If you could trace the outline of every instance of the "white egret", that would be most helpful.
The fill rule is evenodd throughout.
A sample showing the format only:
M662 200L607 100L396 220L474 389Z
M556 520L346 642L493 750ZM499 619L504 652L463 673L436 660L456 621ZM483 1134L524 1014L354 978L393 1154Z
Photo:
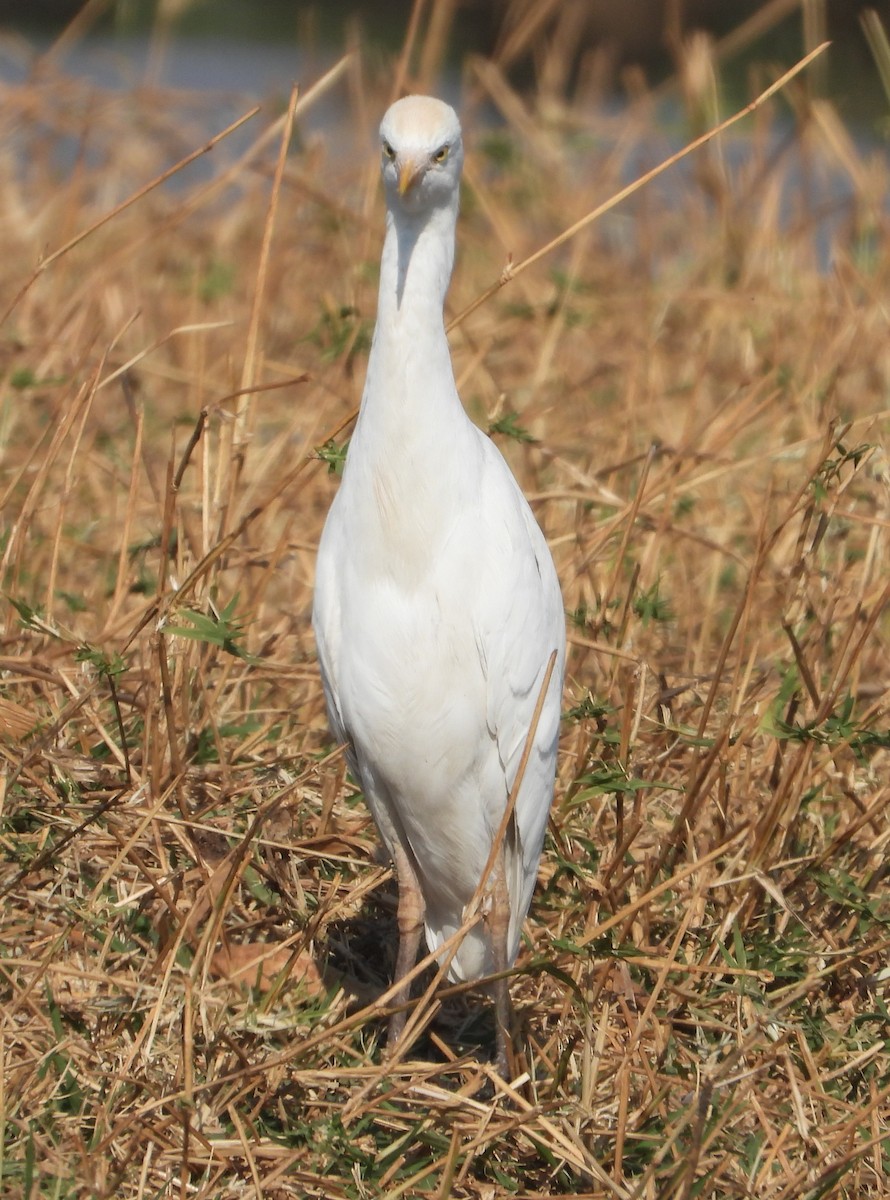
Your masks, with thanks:
M313 619L330 724L346 751L397 873L399 944L395 980L402 978L415 964L422 927L432 951L461 927L465 908L477 889L513 786L551 657L557 656L506 833L487 887L482 919L465 934L448 967L450 980L475 980L513 965L533 889L553 792L565 648L565 623L560 589L549 549L525 498L499 451L465 414L456 389L442 310L452 270L463 151L459 121L451 106L431 97L409 96L390 106L380 126L382 173L388 209L380 275L378 310L361 407L340 485L328 515L318 552ZM499 1064L506 1068L508 994L505 980L495 989ZM405 1024L408 986L400 991L388 1035L394 1045Z

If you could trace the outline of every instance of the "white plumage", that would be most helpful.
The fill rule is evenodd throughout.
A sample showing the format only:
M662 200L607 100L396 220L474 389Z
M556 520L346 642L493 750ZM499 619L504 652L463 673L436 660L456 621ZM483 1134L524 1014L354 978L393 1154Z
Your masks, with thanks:
M468 419L457 396L442 309L451 274L463 152L459 121L450 106L429 97L411 96L392 104L381 123L382 171L388 207L377 316L360 413L343 473L319 546L313 620L330 723L346 751L398 873L400 946L396 975L399 979L415 961L421 921L432 949L462 925L464 908L475 893L514 781L550 656L557 658L500 861L507 897L493 895L489 917L469 931L450 965L450 978L472 980L513 963L532 893L553 790L565 647L563 603L550 552L521 490L495 445ZM405 1021L402 1011L391 1022L390 1037L398 1036Z

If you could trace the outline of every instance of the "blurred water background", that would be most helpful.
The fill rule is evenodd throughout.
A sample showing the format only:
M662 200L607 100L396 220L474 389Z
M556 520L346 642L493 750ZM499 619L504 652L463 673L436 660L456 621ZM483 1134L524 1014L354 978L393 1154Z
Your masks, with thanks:
M57 0L0 0L1 79L16 79L68 29L60 56L70 72L87 75L103 86L127 86L146 81L175 88L240 91L261 98L288 89L292 80L332 62L349 45L361 47L372 63L392 58L402 46L413 7L411 0L328 0L324 4L291 0ZM533 0L541 12L542 31L569 7L576 35L566 52L565 79L569 87L592 52L603 62L599 77L606 96L624 97L630 77L657 88L676 68L671 42L696 30L707 31L719 45L727 38L722 83L729 106L746 98L746 81L753 62L791 63L800 55L809 23L815 36L828 35L834 44L816 79L820 89L862 134L887 134L890 104L863 29L862 15L870 10L890 29L890 0L654 0ZM467 54L498 55L522 11L534 6L521 0L448 0L433 6L440 29L441 61L432 64L439 88L452 92ZM533 79L534 46L512 57L508 74L519 91ZM745 24L753 28L733 52L729 43Z
M264 102L266 113L280 111L295 80L304 91L350 49L355 50L364 81L390 81L414 10L420 9L418 44L427 58L412 61L413 80L455 102L467 100L473 55L493 60L512 91L539 105L549 96L556 112L562 103L618 122L640 97L649 97L648 119L624 167L624 182L720 118L729 115L826 35L833 46L801 83L810 97L829 101L860 155L886 155L890 149L890 64L882 70L866 28L890 30L890 0L870 4L856 0L529 0L396 0L387 4L336 0L313 4L282 0L105 0L0 0L0 88L63 76L80 82L80 92L61 102L72 104L71 136L57 140L54 152L61 171L84 149L74 109L125 102L115 97L157 95L157 106L178 129L170 154L184 153L234 119L252 102ZM800 157L793 106L785 96L776 104L775 147L793 161L785 185L789 195L806 188L819 260L830 263L832 237L854 204L856 185L845 163L822 163L817 171ZM355 116L355 80L346 73L299 122L296 146L326 137L328 154L370 153L377 111ZM712 108L697 119L677 79L679 48L698 32L708 34L719 70ZM222 152L178 175L171 186L180 187L217 168L221 155L236 155L256 134L250 129L228 140ZM476 87L473 127L498 126L504 112ZM722 149L730 168L748 154L747 134L737 126ZM663 202L689 178L690 163L658 183ZM541 80L542 40L562 36L563 55L548 54L550 79ZM511 42L518 24L535 16L541 37ZM7 118L7 137L16 138L15 119Z

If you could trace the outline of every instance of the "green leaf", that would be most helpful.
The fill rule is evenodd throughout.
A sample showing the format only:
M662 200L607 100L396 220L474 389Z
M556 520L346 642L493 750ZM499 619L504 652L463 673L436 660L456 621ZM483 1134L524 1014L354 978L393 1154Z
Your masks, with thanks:
M656 581L649 589L641 593L634 599L633 610L641 619L645 627L650 621L661 622L673 619L673 611L669 601L660 594L660 581Z
M589 692L578 704L568 709L563 713L563 717L567 720L579 721L604 717L615 710L611 707L597 702Z
M40 630L42 631L41 616L40 612L23 601L18 600L7 594L7 598L18 613L22 623L25 627Z
M243 625L234 619L234 610L238 600L237 594L225 607L207 614L188 608L179 609L178 616L187 620L191 624L166 624L165 632L181 637L202 642L216 647L247 662L256 663L259 659L249 654L237 643L244 634Z
M333 439L329 439L326 443L317 449L317 456L321 461L326 463L330 474L341 476L346 459L349 444L348 440L341 445L337 445Z
M518 424L518 414L511 410L498 419L490 423L488 430L489 434L497 433L511 438L521 443L535 444L536 440L526 429Z
M77 648L74 659L79 663L89 663L101 675L107 678L119 676L126 670L126 663L122 656L116 653L109 655L87 643Z
M206 303L210 303L230 293L233 287L235 279L235 270L232 264L213 259L207 267L198 286L198 293L201 300Z

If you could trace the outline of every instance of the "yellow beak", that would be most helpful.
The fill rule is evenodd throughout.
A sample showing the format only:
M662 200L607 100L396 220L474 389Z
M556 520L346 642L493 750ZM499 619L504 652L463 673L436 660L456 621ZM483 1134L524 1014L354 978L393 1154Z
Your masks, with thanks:
M407 158L399 162L398 185L399 196L404 196L419 180L424 175L425 164L413 159Z

